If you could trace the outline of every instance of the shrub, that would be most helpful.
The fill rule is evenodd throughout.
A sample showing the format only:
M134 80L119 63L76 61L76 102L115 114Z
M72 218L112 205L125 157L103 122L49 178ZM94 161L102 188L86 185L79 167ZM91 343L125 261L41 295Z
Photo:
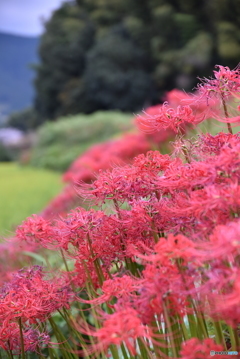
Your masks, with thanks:
M7 150L6 146L4 146L0 141L0 162L7 162L12 161L11 155L10 155L8 150Z
M9 117L7 121L7 125L11 127L13 127L23 131L28 131L33 129L37 127L41 124L41 121L37 115L37 114L33 108L26 108L24 110L12 113Z
M91 115L78 115L61 118L56 122L48 122L41 127L38 132L38 141L36 146L33 150L31 164L37 167L39 167L62 171L66 170L75 159L92 144L97 142L101 142L121 132L131 129L132 125L130 120L131 116L120 112L97 112Z

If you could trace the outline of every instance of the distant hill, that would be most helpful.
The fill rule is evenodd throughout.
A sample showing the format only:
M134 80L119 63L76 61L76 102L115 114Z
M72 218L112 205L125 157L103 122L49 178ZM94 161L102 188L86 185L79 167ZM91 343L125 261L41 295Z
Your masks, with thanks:
M34 76L34 71L30 68L31 64L36 64L38 61L37 52L39 41L39 37L29 37L13 35L0 32L0 122L3 115L7 115L11 112L21 110L31 105L32 100L34 96L33 80Z

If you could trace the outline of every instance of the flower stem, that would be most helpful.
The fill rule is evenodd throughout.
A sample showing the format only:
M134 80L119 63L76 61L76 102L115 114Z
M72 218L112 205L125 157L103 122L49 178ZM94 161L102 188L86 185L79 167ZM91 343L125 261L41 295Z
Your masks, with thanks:
M166 304L164 302L163 304L163 308L164 318L166 325L167 328L169 333L169 338L172 352L174 357L177 358L178 356L178 344L179 344L177 340L176 341L176 337L174 341L173 332L173 326L170 320Z
M229 118L229 116L227 108L226 102L222 93L221 92L221 97L223 106L224 112L226 118ZM230 123L227 123L228 132L231 134L233 134L232 128Z
M22 322L20 317L18 321L19 323L20 334L21 348L22 358L25 359L25 355L24 342L23 332L22 327Z

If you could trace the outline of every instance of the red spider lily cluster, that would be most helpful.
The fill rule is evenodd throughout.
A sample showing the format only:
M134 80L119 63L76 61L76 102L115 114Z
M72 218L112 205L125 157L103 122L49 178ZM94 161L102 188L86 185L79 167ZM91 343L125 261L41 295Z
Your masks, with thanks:
M0 291L1 309L0 347L10 352L39 351L41 345L51 348L49 335L43 329L47 322L51 324L65 359L71 359L83 354L85 358L155 358L176 358L189 359L210 358L213 352L225 351L221 358L227 358L226 351L240 352L240 152L240 136L231 132L228 102L239 95L240 71L219 66L212 80L204 79L193 96L175 90L168 95L171 106L165 103L158 106L154 113L151 108L138 117L139 126L148 132L171 130L177 134L171 155L148 149L143 136L136 151L142 146L143 152L126 164L126 156L113 157L114 165L112 169L107 168L107 159L93 161L105 145L96 146L74 164L65 177L73 181L78 180L77 192L89 209L78 206L67 215L60 217L34 216L21 223L16 232L16 239L22 243L59 252L68 272L54 279L45 279L42 268L34 267L18 272ZM183 133L188 130L189 124L195 126L211 114L221 115L223 109L224 115L221 119L227 122L228 133L221 132L217 135L201 134L195 139L183 139ZM57 309L69 327L69 335L65 338L51 317ZM96 180L90 184L91 175L86 166L88 155L92 160L88 168L96 168ZM115 142L106 144L113 152ZM28 338L36 338L37 346ZM54 359L58 356L50 348ZM9 336L9 327L14 335ZM99 161L104 169L98 168ZM140 135L133 135L133 141Z
M133 161L133 158L139 154L145 153L153 147L157 147L161 148L168 145L167 141L174 138L174 132L169 130L150 134L136 132L135 128L135 132L126 134L119 138L110 140L103 143L94 145L82 155L75 160L63 177L63 181L68 183L61 193L44 209L41 215L45 218L53 218L58 215L65 216L71 208L75 207L83 204L77 193L77 188L81 182L90 183L96 179L97 173L101 170L109 169L116 166L120 166ZM160 106L152 106L147 109L146 113L151 114L155 114L158 110Z
M28 268L24 268L18 271L12 276L11 280L7 282L1 287L0 294L0 334L0 347L15 354L21 354L21 343L27 351L37 351L44 345L50 344L50 336L45 332L40 330L40 323L44 322L50 317L52 313L61 308L69 308L69 304L73 299L73 294L64 276L52 279L45 279L44 276L43 268L39 266L35 266Z

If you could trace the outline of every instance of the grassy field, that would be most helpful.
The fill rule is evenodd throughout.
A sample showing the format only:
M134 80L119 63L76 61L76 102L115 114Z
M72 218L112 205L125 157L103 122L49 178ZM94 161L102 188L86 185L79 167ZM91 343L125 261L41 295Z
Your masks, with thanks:
M0 240L4 236L8 236L12 234L15 226L21 223L24 219L32 214L41 211L44 207L54 196L60 192L63 186L61 182L61 176L58 174L50 171L27 167L21 167L14 163L0 163Z

